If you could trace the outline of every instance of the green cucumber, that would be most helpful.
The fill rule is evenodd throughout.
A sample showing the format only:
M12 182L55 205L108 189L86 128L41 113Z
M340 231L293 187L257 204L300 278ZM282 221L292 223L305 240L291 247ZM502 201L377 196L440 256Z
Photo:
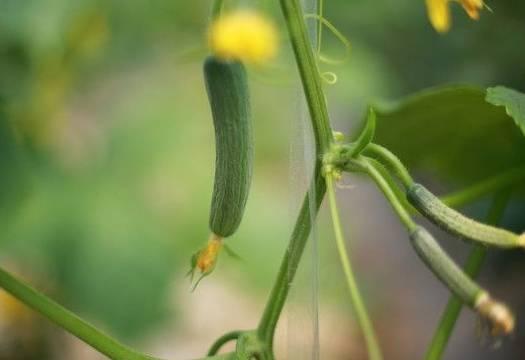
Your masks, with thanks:
M246 72L242 63L235 61L221 61L213 57L207 57L204 66L205 82L212 113L215 132L216 160L215 165L215 178L209 220L210 231L223 238L231 236L238 228L242 219L249 192L252 177L253 143L252 129L250 115L250 103Z
M454 294L464 303L471 308L479 313L481 317L489 321L491 328L491 332L494 336L507 335L513 332L515 327L515 320L514 316L508 307L504 304L492 298L488 292L484 290L469 277L449 256L440 246L431 234L423 226L417 226L410 234L410 240L417 253L422 260L431 270L449 289Z
M524 247L524 235L520 236L512 232L478 222L465 216L444 204L441 200L420 184L415 183L407 190L407 198L410 203L428 219L446 231L453 234L472 241L481 243L485 245L503 248Z
M470 307L474 307L478 298L484 291L461 270L456 264L440 246L434 238L426 229L421 226L417 226L410 234L410 238L412 245L421 259L444 284L459 298Z

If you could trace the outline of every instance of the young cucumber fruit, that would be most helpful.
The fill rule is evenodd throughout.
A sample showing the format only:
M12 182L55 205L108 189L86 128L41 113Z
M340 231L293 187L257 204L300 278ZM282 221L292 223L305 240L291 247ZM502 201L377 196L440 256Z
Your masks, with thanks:
M444 204L443 202L423 186L419 184L414 184L407 190L407 199L415 208L431 221L448 232L471 241L479 242L485 245L506 248L525 247L525 239L524 235L518 235L512 232L477 222L465 216Z
M215 179L209 221L210 228L213 233L224 238L232 235L237 229L242 219L249 191L252 174L253 142L252 129L250 117L250 104L248 87L245 68L241 62L224 62L209 56L204 65L205 81L212 113L215 131L216 158L215 169Z
M489 321L492 335L507 335L513 332L515 325L515 320L513 314L504 304L493 299L488 292L484 290L465 274L439 245L434 238L425 228L418 226L410 233L410 239L412 244L419 256L423 261L432 271L449 289L454 294L464 303L479 313L481 317Z
M216 153L214 185L209 220L209 226L212 233L206 246L192 256L190 273L193 277L194 270L199 269L201 275L195 286L203 277L208 275L214 270L221 248L231 252L223 243L223 239L232 235L238 228L242 219L250 187L252 175L253 141L250 113L250 103L246 72L243 64L237 61L222 61L212 56L206 59L204 65L204 72L205 82L214 124Z

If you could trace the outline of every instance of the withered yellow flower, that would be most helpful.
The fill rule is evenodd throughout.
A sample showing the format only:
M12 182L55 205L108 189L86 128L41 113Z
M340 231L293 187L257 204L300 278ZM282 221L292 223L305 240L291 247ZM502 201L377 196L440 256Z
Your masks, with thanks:
M475 20L479 20L479 11L483 8L484 4L482 0L461 0L460 2L464 9L470 17L471 18Z
M449 6L449 2L456 1L460 3L471 19L479 20L479 12L483 9L484 5L483 0L426 0L428 15L431 23L436 30L441 33L447 32L450 28L451 24L451 19Z
M266 62L275 56L277 49L278 38L276 29L272 22L260 14L252 11L244 10L240 10L232 13L222 15L211 24L208 35L209 43L211 50L217 58L228 60L239 60L248 63L262 63Z

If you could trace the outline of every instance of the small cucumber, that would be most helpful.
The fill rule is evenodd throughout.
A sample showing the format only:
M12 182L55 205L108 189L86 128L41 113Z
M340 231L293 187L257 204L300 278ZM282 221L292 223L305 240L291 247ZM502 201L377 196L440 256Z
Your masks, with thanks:
M422 260L432 271L449 289L454 294L464 303L481 315L481 317L489 321L491 327L491 331L494 336L505 335L512 333L515 327L515 317L505 304L493 299L488 292L484 290L468 276L463 271L449 256L440 246L431 234L423 226L417 226L410 234L410 240L417 253Z
M209 220L209 225L211 232L207 245L194 254L191 260L191 268L188 274L193 278L194 273L198 268L201 275L194 285L194 289L200 281L214 270L220 252L223 247L229 254L233 252L223 243L223 239L232 235L238 228L242 219L250 187L252 175L253 147L253 140L250 113L250 100L245 68L241 62L235 61L222 61L212 56L206 59L204 65L204 72L205 82L214 124L216 153L214 185Z
M463 272L440 246L429 232L425 228L418 226L415 230L411 232L410 237L411 242L417 253L422 260L443 283L457 296L465 303L471 307L475 306L478 296L484 291Z
M210 56L205 62L204 69L206 85L214 123L216 148L215 179L209 221L210 228L213 233L224 238L232 235L237 229L241 221L247 200L252 176L253 143L252 128L250 118L250 101L245 68L241 62L224 62Z
M485 245L493 246L503 248L512 248L525 246L524 241L524 235L520 236L512 232L481 223L466 217L460 213L444 204L441 200L420 184L415 183L407 190L407 199L415 208L431 221L446 231L453 234L472 241L479 242Z

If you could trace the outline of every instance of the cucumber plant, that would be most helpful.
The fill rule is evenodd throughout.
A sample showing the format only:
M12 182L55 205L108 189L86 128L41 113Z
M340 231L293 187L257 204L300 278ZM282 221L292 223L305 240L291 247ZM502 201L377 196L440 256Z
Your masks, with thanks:
M472 273L462 270L441 247L431 233L415 221L413 215L417 211L451 234L492 247L508 248L523 247L525 236L469 219L450 207L421 185L415 183L408 170L397 156L387 148L374 143L376 132L382 125L377 119L378 112L371 107L367 114L365 126L353 142L346 143L340 135L335 136L329 118L320 69L320 36L317 54L313 51L305 22L306 17L298 0L279 0L308 107L315 140L315 165L309 190L306 194L276 279L259 322L254 329L228 332L214 342L204 359L273 360L275 331L314 221L324 197L328 194L336 241L351 297L366 343L370 360L379 360L384 358L357 284L346 248L336 201L334 185L343 172L363 173L375 183L399 218L415 251L424 263L461 303L469 307L490 324L493 336L508 335L513 332L516 322L513 312L502 302L493 298L489 291L477 284ZM216 52L204 61L204 76L214 124L216 152L215 175L209 221L211 234L207 244L193 256L191 274L198 269L202 278L213 271L225 238L232 236L240 225L249 193L252 174L253 144L247 76L242 58L229 55L249 53L246 59L254 59L259 55L268 55L272 48L264 42L271 38L266 22L257 20L265 36L257 36L258 31L251 32L249 38L238 28L222 27L233 39L225 38L228 45L236 46L235 51L220 51L228 57L218 57ZM23 281L0 269L0 286L24 303L110 358L120 360L160 360L128 348L34 289ZM525 171L521 169L507 176L489 180L461 198L472 200L478 195L506 190L525 181ZM509 115L524 130L525 116L521 111L525 95L514 92L500 92L486 101L496 106L505 106ZM455 312L437 330L438 338L449 338L456 316ZM447 340L432 343L426 359L440 359ZM429 8L432 22L438 30L448 29L448 19L436 17L433 8ZM471 16L477 15L482 3L465 0L461 2ZM214 0L212 7L212 21L222 17L223 0ZM328 22L323 18L321 0L317 15L311 16L319 21L318 33ZM444 91L446 97L453 96L456 102L461 102L461 96L473 93L463 89L459 93ZM217 355L223 345L236 340L235 351ZM234 26L250 26L250 21L257 18L251 14L247 23L243 17L235 19ZM428 92L420 99L411 99L408 107L418 104L427 106ZM500 218L505 206L494 206Z

